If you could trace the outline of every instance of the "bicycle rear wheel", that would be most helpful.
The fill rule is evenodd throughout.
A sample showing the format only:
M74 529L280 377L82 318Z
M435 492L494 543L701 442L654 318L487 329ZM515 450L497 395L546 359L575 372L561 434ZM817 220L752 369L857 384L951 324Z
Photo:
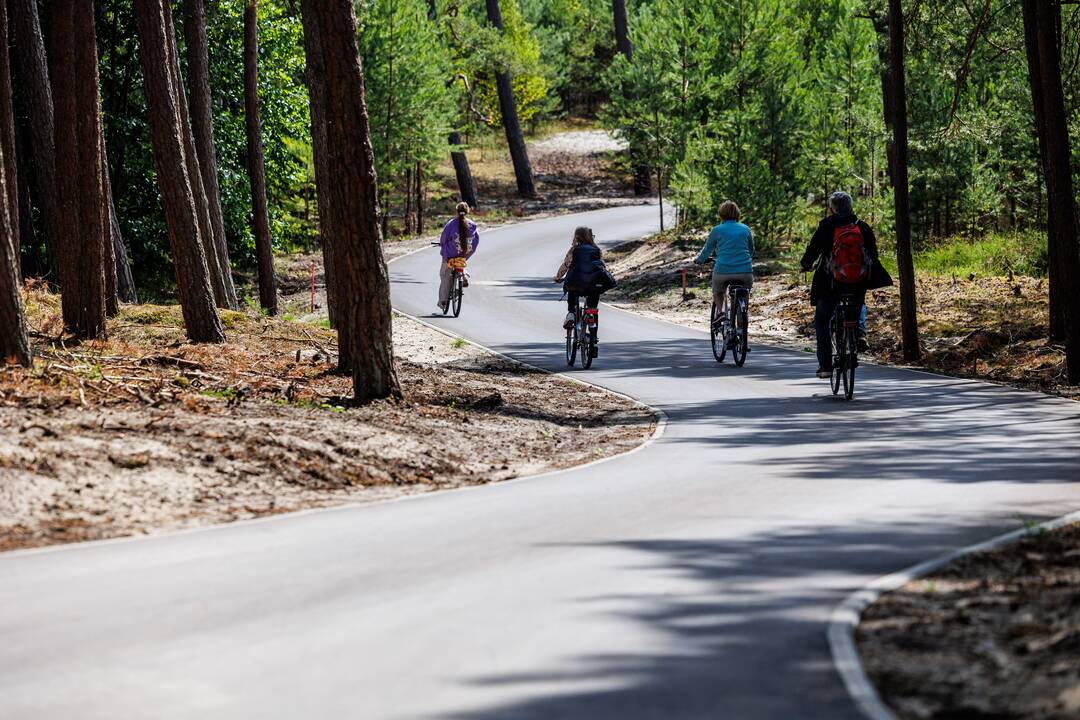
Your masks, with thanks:
M586 327L582 336L581 359L582 368L587 370L591 368L594 359L593 350L596 345L596 327Z
M455 318L459 317L461 309L463 293L463 278L461 273L455 273L455 277L452 296L452 307L453 315Z
M716 315L715 301L711 306L710 315L710 338L713 355L717 362L723 362L727 352L726 341Z
M831 377L831 390L834 395L838 395L842 381L841 377L844 367L844 358L841 331L837 324L836 316L834 315L832 326L831 338L833 367Z
M845 399L849 401L852 399L855 386L855 375L857 352L855 333L848 329L845 333L845 346L843 352L845 361L844 365L843 382Z
M748 346L748 308L746 298L740 298L736 307L734 332L735 334L735 341L732 349L734 362L737 367L742 367L746 361Z

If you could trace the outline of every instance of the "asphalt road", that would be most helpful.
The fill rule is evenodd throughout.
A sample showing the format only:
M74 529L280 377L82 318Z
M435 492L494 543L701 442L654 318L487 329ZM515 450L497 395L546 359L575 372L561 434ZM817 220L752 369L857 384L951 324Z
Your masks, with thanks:
M861 367L855 402L836 401L814 374L812 355L758 346L743 369L715 364L703 334L602 307L600 356L592 371L573 373L663 409L670 420L663 437L639 452L591 467L538 478L381 504L308 513L184 534L0 556L0 718L520 718L590 720L601 718L857 718L831 663L825 631L830 611L847 593L880 575L1032 520L1062 514L1080 506L1080 405L994 386L881 367ZM549 281L577 224L590 224L604 243L638 236L655 226L655 207L634 207L545 220L484 232L461 318L427 320L536 365L563 370L560 291ZM422 317L434 309L437 262L432 249L391 264L396 307Z

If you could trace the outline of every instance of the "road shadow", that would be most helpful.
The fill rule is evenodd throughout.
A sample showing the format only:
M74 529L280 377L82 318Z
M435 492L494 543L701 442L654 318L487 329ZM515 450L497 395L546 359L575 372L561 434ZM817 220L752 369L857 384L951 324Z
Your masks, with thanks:
M953 517L940 523L949 529L933 529L938 523L900 524L888 527L801 526L739 538L633 540L565 547L568 552L597 547L625 550L627 561L621 572L658 574L693 592L622 596L594 594L583 588L578 600L580 613L608 616L660 633L671 651L652 654L598 652L567 659L565 663L530 673L469 676L458 681L472 687L512 688L519 701L443 717L477 720L582 720L656 718L796 718L800 720L860 718L831 664L825 629L830 611L849 593L871 577L953 549L962 538L979 539L994 531L977 525L957 528Z

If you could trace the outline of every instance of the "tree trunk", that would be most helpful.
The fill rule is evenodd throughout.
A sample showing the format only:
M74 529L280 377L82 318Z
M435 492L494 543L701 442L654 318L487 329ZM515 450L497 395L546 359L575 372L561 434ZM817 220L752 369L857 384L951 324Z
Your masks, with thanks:
M101 172L103 200L103 263L105 290L106 316L115 317L119 312L120 299L118 293L119 277L118 279L119 266L113 230L113 211L109 177L109 171L105 148L103 127L101 127Z
M244 58L245 120L247 135L247 153L249 177L252 198L253 224L258 264L260 305L271 315L277 315L277 295L274 271L266 192L264 159L261 135L260 103L258 93L258 19L257 0L247 0L244 16Z
M350 345L348 341L349 328L343 327L339 320L337 294L338 282L336 278L329 219L331 215L332 198L326 190L334 182L329 170L326 124L323 119L323 110L327 103L323 66L324 52L318 25L303 22L303 27L309 97L318 218L320 239L323 256L326 287L328 317L331 327L337 329L339 343L338 368L339 372L351 372Z
M56 166L54 112L48 65L36 0L10 0L16 52L16 68L29 119L30 144L33 160L32 184L40 209L51 281L58 282L59 272L57 253L59 243L58 228L59 205L56 183Z
M406 170L405 189L405 208L404 212L405 228L406 235L412 235L415 229L413 208L414 194L414 176L413 167L409 166Z
M625 56L628 61L632 61L633 53L633 47L629 35L628 21L625 0L612 0L616 46L618 52ZM641 196L649 194L651 190L650 175L650 170L647 163L638 163L633 167L634 181L634 189L635 195ZM632 158L638 155L631 149L630 154Z
M116 292L119 300L126 303L137 303L138 299L130 265L116 211L107 157L107 153L103 153L105 157L104 172L104 178L107 201L107 208L109 227L109 237L112 245L116 282Z
M185 148L185 135L190 135L187 116L182 110L183 91L177 81L179 74L177 53L167 0L134 0L140 55L150 122L151 141L177 279L178 289L188 337L197 342L223 342L224 334L216 309L195 197L193 191L199 170L191 164Z
M532 171L523 134L518 117L516 103L513 93L511 78L508 71L504 70L495 74L500 108L505 133L514 169L519 197L528 198L535 197L536 193ZM490 23L501 32L504 28L499 0L486 0L487 17Z
M462 143L461 133L454 131L448 135L448 144L459 149L451 151L451 158L453 163L461 200L467 203L470 207L475 208L478 204L475 183L467 157L460 147Z
M105 335L107 306L106 285L106 202L103 172L103 152L93 0L60 0L52 5L53 48L55 56L53 85L56 157L64 161L57 168L57 183L61 211L59 220L60 242L58 247L63 319L66 327L79 337L96 338Z
M32 193L28 180L32 175L32 165L29 144L29 123L23 121L26 113L21 113L16 105L16 164L18 200L18 221L16 246L26 249L22 252L22 273L24 277L48 274L43 264L39 262L40 252L38 236L33 220L33 206Z
M1036 134L1040 150L1040 161L1039 174L1045 179L1049 195L1050 181L1047 177L1047 130L1046 109L1039 44L1039 21L1036 3L1025 0L1022 5L1025 41ZM1065 313L1061 291L1064 286L1058 274L1060 263L1056 262L1059 248L1056 242L1058 235L1054 226L1056 217L1048 207L1047 218L1048 247L1049 333L1049 339L1054 342L1062 342L1065 338Z
M16 233L18 218L9 213L9 202L0 203L0 363L13 362L27 366L31 365L31 353L25 325L24 309L20 289L19 259ZM12 112L12 91L8 54L4 51L0 64L0 136L0 197L17 196L16 158L14 154L14 118ZM0 1L0 38L8 38L7 11L5 4ZM10 190L13 185L16 190L13 194Z
M1062 87L1058 28L1060 21L1060 5L1039 0L1023 0L1022 8L1033 105L1047 195L1047 210L1051 333L1053 338L1055 324L1059 325L1057 332L1065 340L1066 350L1067 378L1070 385L1080 384L1080 250L1072 174L1070 140Z
M908 171L908 148L904 59L905 55L902 7L901 0L889 0L889 89L891 93L889 104L892 111L889 121L892 132L890 151L893 180L897 261L899 273L901 316L901 337L903 358L909 362L918 361L920 354L917 319L916 294L911 237Z
M312 93L312 102L321 106L314 114L326 131L325 154L322 158L331 184L319 188L320 196L331 196L327 241L332 245L336 276L342 282L338 294L339 327L347 328L355 399L360 402L389 397L400 398L401 392L393 360L389 279L379 229L377 185L365 100L363 76L357 44L356 20L352 4L338 0L301 0L303 24L315 28L322 53L321 62L323 92Z
M416 234L422 236L424 232L424 176L422 163L418 161L415 168L416 196L415 202L416 224Z
M205 12L205 0L184 0L184 25L191 113L190 117L203 192L206 198L206 210L210 227L210 246L206 252L218 306L234 309L239 306L230 266L220 194L212 117Z

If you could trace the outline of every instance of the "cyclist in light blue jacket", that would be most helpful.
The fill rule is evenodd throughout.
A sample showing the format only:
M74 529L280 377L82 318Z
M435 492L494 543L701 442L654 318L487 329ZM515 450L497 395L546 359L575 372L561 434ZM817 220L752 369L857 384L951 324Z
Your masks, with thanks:
M750 288L753 284L752 260L754 251L754 239L752 230L746 225L739 222L740 212L735 202L729 200L720 205L719 212L722 222L711 230L704 247L694 262L701 266L715 256L712 273L712 288L717 317L723 317L726 310L726 291L729 284L736 281Z

